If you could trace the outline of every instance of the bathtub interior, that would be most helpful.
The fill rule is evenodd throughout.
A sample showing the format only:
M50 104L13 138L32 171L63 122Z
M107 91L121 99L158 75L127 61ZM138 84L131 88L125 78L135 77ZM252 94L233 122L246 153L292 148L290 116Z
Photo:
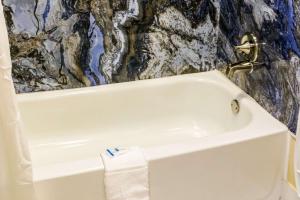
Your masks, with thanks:
M250 123L252 116L250 110L242 104L239 114L234 114L231 109L231 102L234 98L233 93L219 84L203 80L186 78L173 81L143 81L134 84L128 83L84 89L28 94L19 96L20 107L26 133L29 137L32 150L33 162L37 160L39 165L46 165L50 163L63 162L96 156L106 148L116 146L126 147L131 146L151 147L166 144L179 143L204 137L242 129Z

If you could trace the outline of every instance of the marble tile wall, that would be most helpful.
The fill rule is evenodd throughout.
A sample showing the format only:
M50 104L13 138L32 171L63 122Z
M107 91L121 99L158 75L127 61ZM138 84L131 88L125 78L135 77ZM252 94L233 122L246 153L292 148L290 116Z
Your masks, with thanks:
M246 76L239 75L233 80L252 96L264 107L277 118L286 124L291 130L295 132L300 96L299 88L300 78L300 47L300 0L294 0L21 0L2 0L4 7L10 39L13 64L13 75L16 91L19 93L82 87L129 81L205 71L222 68L226 63L233 62L238 59L233 50L233 46L239 44L239 38L246 32L254 32L265 44L260 60L265 63L261 68Z

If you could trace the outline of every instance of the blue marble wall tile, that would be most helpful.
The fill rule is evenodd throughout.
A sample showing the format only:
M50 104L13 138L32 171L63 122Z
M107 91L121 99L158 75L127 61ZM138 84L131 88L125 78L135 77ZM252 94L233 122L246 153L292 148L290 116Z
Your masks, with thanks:
M239 75L233 80L274 116L286 124L291 130L295 132L300 96L299 88L300 78L299 60L300 52L300 2L295 0L142 0L2 0L4 5L10 39L13 64L13 76L17 92L31 92L90 86L152 78L204 71L221 68L227 63L238 61L238 57L233 50L233 46L239 44L239 38L246 32L253 32L266 44L263 48L260 59L265 64L250 75L246 76Z

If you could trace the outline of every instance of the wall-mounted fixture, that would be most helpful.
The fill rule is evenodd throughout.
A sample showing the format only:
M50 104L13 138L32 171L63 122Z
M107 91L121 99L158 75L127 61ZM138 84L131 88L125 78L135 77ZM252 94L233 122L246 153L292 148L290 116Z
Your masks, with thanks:
M232 78L235 73L242 72L249 72L249 73L253 72L254 68L263 64L264 63L257 62L258 56L260 51L260 47L265 44L263 43L259 43L257 38L254 34L248 33L242 37L241 41L241 45L235 46L235 51L239 54L240 54L243 59L243 61L239 61L239 62L227 65L225 73L227 77Z

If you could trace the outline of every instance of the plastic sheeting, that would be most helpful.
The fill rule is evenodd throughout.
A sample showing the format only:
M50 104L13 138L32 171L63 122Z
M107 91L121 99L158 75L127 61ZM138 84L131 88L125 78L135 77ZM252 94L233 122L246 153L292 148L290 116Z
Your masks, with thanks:
M11 75L11 63L8 38L2 4L0 0L0 200L34 200L34 191L32 177L32 172L30 155L28 149L28 145L22 131L22 125L20 115L17 104L15 92Z

